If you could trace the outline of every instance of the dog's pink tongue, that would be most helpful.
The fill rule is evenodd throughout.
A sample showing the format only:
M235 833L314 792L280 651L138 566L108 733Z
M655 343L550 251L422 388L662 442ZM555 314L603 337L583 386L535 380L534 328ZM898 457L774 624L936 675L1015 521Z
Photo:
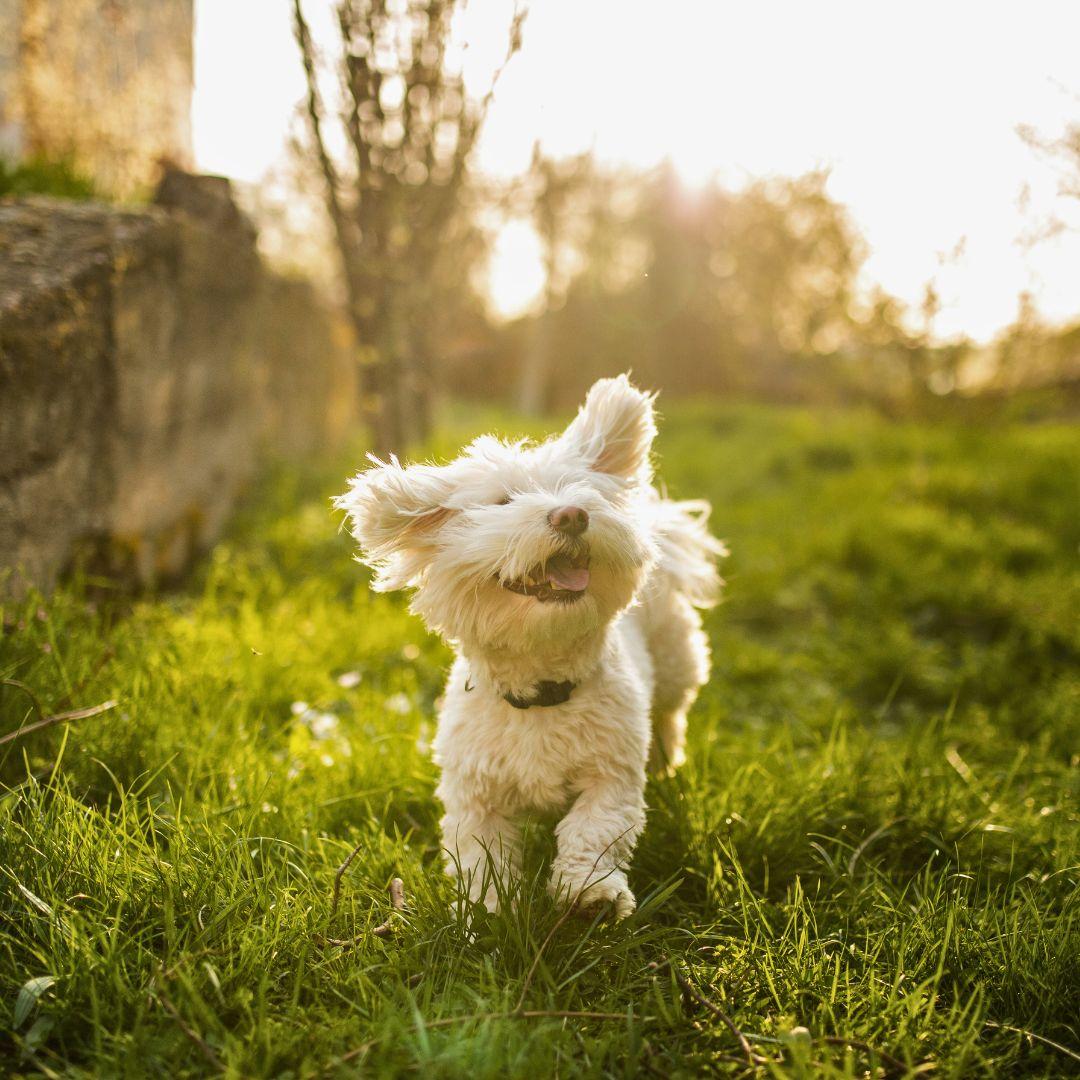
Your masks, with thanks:
M573 567L568 560L556 558L549 563L547 571L549 582L561 589L574 592L584 591L588 586L590 578L589 569Z

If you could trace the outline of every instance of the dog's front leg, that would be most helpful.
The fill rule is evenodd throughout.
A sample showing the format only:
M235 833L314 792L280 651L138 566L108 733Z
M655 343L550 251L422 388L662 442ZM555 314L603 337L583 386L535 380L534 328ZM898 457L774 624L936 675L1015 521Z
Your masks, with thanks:
M580 903L583 910L603 905L611 905L617 918L623 918L634 911L636 904L623 868L644 824L644 775L639 782L616 781L606 778L596 780L584 788L556 829L558 851L552 866L550 892L565 903Z
M498 881L505 891L512 876L516 877L519 864L521 840L520 827L517 822L487 806L475 796L448 795L445 782L441 791L446 811L441 822L447 873L462 880L470 902L483 902L488 911L496 912L499 902Z

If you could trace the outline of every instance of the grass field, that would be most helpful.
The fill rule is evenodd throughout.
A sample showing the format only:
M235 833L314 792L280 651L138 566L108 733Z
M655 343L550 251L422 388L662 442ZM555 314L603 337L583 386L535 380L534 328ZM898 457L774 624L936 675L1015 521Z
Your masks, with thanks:
M491 1077L682 1075L864 1076L933 1070L935 1077L1062 1076L1080 1071L1080 578L1080 436L1065 426L891 425L864 413L817 415L759 407L671 406L658 453L671 492L713 500L715 530L731 543L726 602L708 617L716 671L693 714L689 764L678 777L649 785L650 818L630 875L641 909L621 925L561 921L543 892L544 829L536 829L520 911L479 920L472 935L449 915L454 887L441 873L429 740L447 652L407 612L403 598L372 596L327 503L357 458L268 480L185 589L131 601L97 581L4 610L0 676L26 685L46 714L116 700L115 709L3 743L0 809L0 1062L13 1073L79 1076L299 1076L356 1074ZM1 685L0 734L39 717L26 689ZM369 932L388 917L387 883L402 877L409 906L386 938ZM440 445L447 451L486 419L461 413L447 423ZM334 871L355 845L362 844L330 921ZM679 987L679 978L728 1016L747 1039L755 1065L720 1015ZM359 936L348 950L323 940ZM612 1013L603 1019L538 1013Z

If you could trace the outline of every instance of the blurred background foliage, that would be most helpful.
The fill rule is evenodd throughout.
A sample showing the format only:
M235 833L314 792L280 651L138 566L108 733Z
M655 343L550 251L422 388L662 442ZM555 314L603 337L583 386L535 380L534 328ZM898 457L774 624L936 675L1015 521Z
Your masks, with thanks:
M1075 404L1080 374L1080 324L1063 328L1044 325L1030 302L1022 298L1017 320L993 342L939 341L933 329L939 303L933 281L927 282L923 303L914 311L861 278L867 245L847 211L827 194L828 172L756 180L735 193L714 184L691 190L669 166L643 173L605 170L587 156L560 163L537 155L526 188L543 247L546 283L539 309L509 323L493 322L463 296L443 369L447 384L461 392L500 396L530 413L571 406L595 378L631 368L642 382L674 394L717 394L781 402L818 403L871 402L888 413L920 413L945 400L981 398L988 403L1019 391L1055 391L1027 395L1045 408Z
M336 301L353 334L361 387L360 409L379 449L396 449L429 438L435 396L496 400L533 417L574 404L595 378L630 369L640 382L674 396L709 394L782 403L819 404L869 403L890 416L935 414L958 405L993 414L1003 407L1028 417L1075 411L1080 395L1080 295L1072 322L1045 320L1032 293L1018 296L1014 320L989 341L944 332L947 267L964 256L963 237L926 281L919 302L902 301L875 282L866 264L873 251L850 210L832 195L827 168L793 176L763 175L731 188L715 179L690 183L671 161L649 168L614 164L591 151L559 157L536 144L528 170L509 181L480 172L473 159L499 79L530 36L522 9L498 22L501 52L487 82L466 81L454 25L464 5L436 0L384 5L342 0L329 7L288 3L296 45L292 58L306 85L285 156L243 198L260 228L260 247L276 266L316 280ZM507 228L527 228L538 244L541 282L526 313L507 318L492 296L493 251ZM41 156L0 166L0 197L40 193L75 198L101 197L104 191L69 159ZM1032 158L1054 163L1062 207L1080 197L1080 121L1051 132L1020 125ZM1069 213L1056 213L1020 245L1043 243L1069 227ZM897 190L897 214L913 213Z
M1016 318L990 342L938 334L939 290L931 278L918 305L906 304L869 280L863 269L870 247L847 209L828 194L829 171L755 179L736 191L714 183L689 186L668 163L646 171L600 164L590 153L555 159L536 149L529 173L505 184L477 175L463 176L454 213L445 223L444 242L424 249L423 289L410 309L425 316L403 320L398 347L423 359L402 364L405 380L425 379L425 394L499 401L533 417L572 406L596 378L631 369L640 382L673 396L717 394L732 398L812 405L868 403L889 416L936 415L953 408L993 415L1003 408L1028 416L1072 414L1080 400L1080 318L1064 325L1042 318L1030 294L1018 297ZM488 278L492 251L501 230L514 225L531 227L539 241L544 281L528 312L506 320L493 307ZM265 196L255 202L270 248L304 261L299 267L337 289L330 249L305 217L303 237ZM285 184L298 200L317 201L317 175L297 144Z
M536 144L526 172L500 181L474 168L473 157L500 76L530 36L520 9L505 26L505 54L484 86L463 79L453 40L454 14L462 5L425 0L386 7L348 0L335 6L336 25L312 37L301 4L293 2L294 29L307 74L306 123L294 129L290 160L279 177L276 200L264 190L254 200L268 247L338 291L359 339L366 409L379 449L396 448L431 436L430 403L436 395L498 401L532 417L572 406L596 378L631 369L640 382L674 396L706 395L808 405L869 403L890 416L937 414L958 404L994 414L1004 405L1027 416L1074 410L1080 397L1080 298L1073 323L1045 322L1031 293L1018 296L1015 320L989 342L942 331L943 284L950 265L965 257L966 238L942 254L915 304L890 295L865 268L871 249L852 213L830 193L829 170L752 178L735 188L714 179L690 184L670 160L650 168L611 164L591 151L558 157ZM541 282L526 313L510 318L499 309L491 276L499 237L512 227L527 228L538 243ZM1062 176L1059 197L1072 201L1080 191L1076 128L1052 135L1021 128L1031 153L1056 160ZM321 226L299 206L325 207ZM913 212L897 192L897 214ZM1068 226L1056 218L1042 238Z

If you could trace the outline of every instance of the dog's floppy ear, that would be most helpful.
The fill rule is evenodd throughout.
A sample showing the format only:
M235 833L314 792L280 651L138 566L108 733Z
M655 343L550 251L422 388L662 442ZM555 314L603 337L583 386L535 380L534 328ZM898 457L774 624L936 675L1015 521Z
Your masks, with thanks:
M386 463L371 455L372 467L352 478L348 491L334 500L335 508L346 510L350 531L361 547L361 560L377 572L372 586L380 592L406 587L424 568L440 527L454 512L443 504L454 487L446 467L424 464L403 467L394 456Z
M641 391L624 375L598 380L590 390L577 416L562 435L562 440L585 458L592 469L628 480L638 479L647 480L649 475L649 456L656 429L653 405L654 395Z

